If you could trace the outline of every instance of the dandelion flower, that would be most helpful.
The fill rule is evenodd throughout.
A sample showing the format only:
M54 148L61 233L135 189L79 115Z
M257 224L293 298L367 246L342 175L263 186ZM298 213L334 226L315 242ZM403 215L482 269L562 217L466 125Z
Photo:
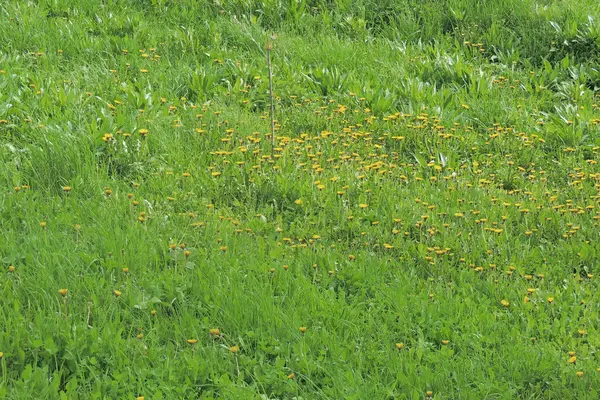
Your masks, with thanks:
M58 293L62 295L63 297L67 295L68 289L64 288L59 290L58 289Z

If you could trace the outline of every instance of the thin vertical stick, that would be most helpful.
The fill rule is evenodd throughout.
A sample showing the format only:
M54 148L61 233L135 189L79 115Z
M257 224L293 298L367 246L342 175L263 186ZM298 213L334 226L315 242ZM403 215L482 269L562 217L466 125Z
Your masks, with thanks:
M268 39L266 48L267 56L267 62L269 78L270 107L271 131L271 159L274 160L275 135L275 130L274 107L274 101L272 79L271 56L272 44L271 39Z

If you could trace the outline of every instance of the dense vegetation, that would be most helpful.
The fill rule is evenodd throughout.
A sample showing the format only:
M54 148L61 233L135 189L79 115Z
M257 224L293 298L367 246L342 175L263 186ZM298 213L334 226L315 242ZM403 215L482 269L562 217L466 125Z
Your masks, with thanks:
M469 0L146 0L5 0L0 5L0 258L4 270L0 285L0 398L161 399L206 398L401 399L598 398L600 390L599 273L600 175L599 160L600 3L589 0L500 0L492 2ZM269 85L265 48L271 40L276 132L272 148Z

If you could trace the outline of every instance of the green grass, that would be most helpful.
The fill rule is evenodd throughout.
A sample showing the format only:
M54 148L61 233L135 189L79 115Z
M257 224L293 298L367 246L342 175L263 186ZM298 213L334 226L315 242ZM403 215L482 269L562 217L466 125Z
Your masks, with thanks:
M6 0L0 6L0 254L3 276L0 282L0 398L67 399L299 398L308 399L591 399L599 397L600 335L598 331L600 232L599 105L600 7L596 1L350 0L121 1ZM268 81L264 45L276 33L272 55L277 124L273 158L271 152Z

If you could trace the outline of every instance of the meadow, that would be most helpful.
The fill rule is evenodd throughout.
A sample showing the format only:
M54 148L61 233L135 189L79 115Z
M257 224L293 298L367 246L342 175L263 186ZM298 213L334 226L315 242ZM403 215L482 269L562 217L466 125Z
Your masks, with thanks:
M0 9L0 399L600 399L599 259L600 255L600 2L588 0L229 0L3 0ZM265 52L270 42L275 130L271 131L269 73Z

